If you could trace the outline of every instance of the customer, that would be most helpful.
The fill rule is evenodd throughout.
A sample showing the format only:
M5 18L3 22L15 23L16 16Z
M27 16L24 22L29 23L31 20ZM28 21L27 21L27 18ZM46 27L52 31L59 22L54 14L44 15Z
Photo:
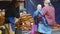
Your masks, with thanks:
M41 24L41 26L38 27L40 28L40 32L42 32L43 34L51 34L52 31L52 27L55 24L55 10L54 7L51 4L50 2L46 2L46 1L44 1L44 6L42 10L43 11L43 14L40 15L45 16L47 25L48 24L46 27L44 24ZM39 25L40 25L40 24Z
M38 24L43 23L41 22L45 22L45 18L44 17L40 17L42 16L38 14L42 14L42 5L40 4L37 5L37 10L35 11L33 16L35 20L35 24L37 25L38 29L38 32L41 34L42 34L39 30L40 29Z

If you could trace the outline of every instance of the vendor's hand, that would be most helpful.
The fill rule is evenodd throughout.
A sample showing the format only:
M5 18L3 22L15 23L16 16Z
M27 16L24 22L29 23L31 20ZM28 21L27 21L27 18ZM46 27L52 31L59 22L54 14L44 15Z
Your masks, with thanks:
M19 21L19 19L17 18L15 18L15 23Z

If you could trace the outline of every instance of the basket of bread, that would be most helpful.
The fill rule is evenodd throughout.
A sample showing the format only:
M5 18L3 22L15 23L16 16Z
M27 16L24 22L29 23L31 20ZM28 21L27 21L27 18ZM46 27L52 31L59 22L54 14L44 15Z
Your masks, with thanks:
M31 30L32 26L32 25L30 24L35 22L31 15L29 14L21 14L20 17L19 21L16 23L15 22L15 27L17 27L17 29L24 30Z

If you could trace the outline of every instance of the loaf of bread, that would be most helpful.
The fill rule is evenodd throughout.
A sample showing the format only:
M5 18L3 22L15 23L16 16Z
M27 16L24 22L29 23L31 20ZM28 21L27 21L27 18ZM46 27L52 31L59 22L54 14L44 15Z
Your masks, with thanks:
M60 25L56 24L54 24L53 27L53 29L60 29Z

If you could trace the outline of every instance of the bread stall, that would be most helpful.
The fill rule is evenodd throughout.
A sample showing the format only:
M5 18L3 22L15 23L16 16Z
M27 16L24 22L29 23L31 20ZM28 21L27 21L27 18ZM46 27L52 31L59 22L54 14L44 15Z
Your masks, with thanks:
M16 23L15 22L15 27L17 27L17 29L22 30L31 30L32 26L32 23L34 23L34 20L30 14L21 14L20 17L19 21Z

